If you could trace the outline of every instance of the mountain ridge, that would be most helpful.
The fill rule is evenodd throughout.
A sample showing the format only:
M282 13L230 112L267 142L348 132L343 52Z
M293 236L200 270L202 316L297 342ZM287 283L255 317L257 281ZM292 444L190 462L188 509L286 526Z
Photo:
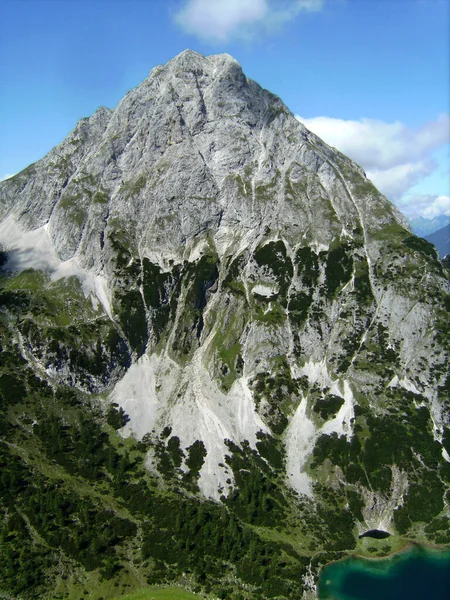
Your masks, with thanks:
M82 120L77 127L69 136L66 142L59 146L46 157L50 163L50 167L54 166L58 167L63 163L72 161L77 159L77 152L68 152L74 149L69 146L74 146L87 135L87 147L80 148L87 156L91 150L89 134L86 132L91 126L93 131L92 137L98 136L100 132L107 131L108 127L113 129L115 133L106 137L101 146L109 145L102 160L107 162L107 168L102 162L99 166L102 170L102 174L103 180L111 182L111 177L114 181L116 170L121 161L117 159L123 150L122 146L127 142L132 145L133 140L124 140L120 139L120 123L124 120L129 120L136 119L136 116L132 117L130 110L134 105L134 102L143 104L145 109L145 102L152 103L153 88L158 88L161 84L164 88L161 103L163 104L163 108L171 110L171 118L175 118L179 122L174 124L175 130L171 132L171 136L184 135L179 131L185 126L180 123L188 123L185 137L190 144L193 138L192 133L197 135L193 137L198 137L202 130L196 131L196 127L204 127L205 123L201 92L197 87L195 70L198 66L197 63L202 61L203 67L210 67L207 76L218 79L220 85L206 85L206 89L212 88L211 93L215 101L214 93L220 96L227 84L227 77L231 77L233 82L239 81L238 90L234 89L235 92L252 97L254 90L258 90L257 97L261 96L261 101L253 101L253 108L260 112L260 117L265 114L267 118L281 118L289 121L287 127L291 128L297 134L296 141L303 141L301 138L301 132L307 131L301 126L297 127L292 118L293 114L289 113L280 100L271 94L264 91L255 84L246 79L236 61L228 55L218 55L213 65L208 64L210 59L200 59L200 55L191 51L187 51L175 59L169 62L165 68L155 67L147 79L134 90L130 91L119 104L116 110L111 112L106 109L100 109L90 118L94 122L89 126L90 120ZM189 73L197 89L198 99L190 98L183 103L184 117L178 114L181 108L176 105L176 101L171 97L171 93L167 92L167 87L173 86L174 80L176 84L178 79L183 79L177 75L177 69L181 69L181 73ZM215 164L214 160L218 154L216 150L207 161L210 171L217 172L218 177L223 177L234 171L239 171L233 163L233 159L229 156L225 156L224 163L224 169L221 170L220 165ZM50 226L50 230L55 245L62 258L66 259L73 255L76 249L69 245L67 249L63 247L69 243L58 239L56 231L53 233L53 225L51 220ZM34 215L35 221L33 227L41 225L50 219L50 215L53 208L53 204L48 197L45 200L41 198L42 208L46 207L46 212L42 215L38 212ZM134 172L130 168L130 161L136 160L135 154L143 150L135 147L131 147L125 158L121 160L126 164L128 171ZM19 220L26 219L25 214L32 214L36 211L36 207L29 206L25 206L22 213L18 213ZM204 162L201 156L207 156L206 143L203 143L204 148L194 149L202 163ZM323 159L313 154L306 157L306 164L316 161L323 161ZM164 141L164 149L170 153L170 145L174 144L176 137ZM232 108L244 112L243 118L237 119L241 128L243 128L240 123L246 116L245 107L239 106ZM250 120L245 128L244 135L248 135L255 123ZM214 194L215 187L213 181L207 179L210 193ZM52 217L55 221L54 230L59 229L59 221L56 214ZM405 227L406 223L399 213L394 209L397 219L399 219ZM150 153L149 159L153 164L157 158L154 153ZM186 60L190 65L191 71L183 71ZM260 145L256 139L253 145L258 148L259 154L262 151ZM269 101L273 102L271 109L273 112L267 115ZM264 156L259 160L262 164L262 168L267 170L268 166L264 164ZM223 119L223 111L218 110L218 118ZM138 134L133 129L133 133L126 134L132 138ZM261 117L258 126L259 129L264 129L264 123L261 123ZM141 129L147 127L147 122L144 120L144 124L138 125ZM159 131L159 122L153 126L153 130ZM308 136L314 140L320 139L308 132ZM245 155L245 147L244 149L244 156L240 159L248 161L249 157ZM150 94L145 91L148 86L152 87ZM71 172L69 167L69 176L74 178L75 174ZM267 174L263 172L261 178L264 184L264 178ZM136 180L138 180L140 173L136 171ZM60 187L64 187L68 183L64 181ZM158 113L159 106L153 109ZM153 139L153 143L157 145L158 141ZM57 159L56 164L54 158L58 153ZM45 186L42 193L47 193ZM274 114L277 111L281 111L279 115ZM233 114L228 118L233 120ZM207 132L204 137L208 140ZM157 80L163 78L162 83ZM169 101L169 108L165 105ZM22 192L27 192L26 187ZM17 214L17 206L14 209ZM139 97L141 100L134 100ZM197 166L201 169L201 164ZM193 231L191 233L195 234L197 232ZM195 63L190 64L191 60ZM96 125L98 120L99 126ZM59 173L58 169L54 170ZM240 149L241 155L243 151ZM355 163L351 163L353 167Z
M435 246L441 258L443 258L450 254L450 223L443 227L425 236L426 240L431 243Z
M439 215L433 218L425 218L420 216L409 219L411 229L415 235L422 237L429 235L448 224L450 221L450 216L444 215Z

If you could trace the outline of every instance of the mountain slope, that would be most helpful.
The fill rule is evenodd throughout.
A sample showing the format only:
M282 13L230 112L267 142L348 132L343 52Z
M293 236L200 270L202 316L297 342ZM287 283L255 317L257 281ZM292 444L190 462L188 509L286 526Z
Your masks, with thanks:
M439 255L443 257L450 254L450 224L449 224L429 234L425 238L426 240L434 245L438 251Z
M411 229L415 235L422 237L429 235L447 225L450 221L450 216L443 215L439 215L439 216L429 219L422 217L415 217L410 219L410 223Z
M366 529L382 528L392 534L391 545L383 540L385 552L402 543L403 536L449 543L448 335L449 285L433 246L411 234L403 216L377 191L359 167L302 126L279 99L246 78L237 62L228 55L205 57L187 50L165 65L154 68L147 79L124 97L115 110L99 109L44 158L0 186L0 238L8 255L3 280L4 349L21 358L45 387L43 406L56 406L53 423L37 409L28 383L19 395L28 408L6 413L16 429L27 414L26 443L14 437L7 448L25 448L36 437L43 462L55 460L70 477L88 478L90 501L135 524L126 526L111 575L120 579L119 565L134 582L170 580L189 569L188 584L238 594L235 581L241 581L243 597L262 598L314 592L314 579L320 564L355 548L368 553L367 539L357 540ZM173 549L148 542L158 538L157 518L170 507L207 536L206 524L217 518L215 546L206 548L201 532L189 554L181 521L172 527ZM88 414L104 434L92 480L77 467L78 443ZM22 379L12 358L5 361L6 392L6 405ZM66 464L44 436L69 426L68 436L53 433L74 457ZM107 425L120 429L137 461L113 456L120 443ZM81 561L72 543L60 546L67 560ZM81 405L62 401L68 388ZM17 452L31 470L29 450ZM267 539L272 544L270 558L263 559ZM211 564L193 568L200 555ZM143 540L141 565L135 540ZM201 517L186 518L191 506ZM120 489L124 482L135 491L129 494ZM231 547L221 544L227 530ZM108 569L93 561L93 570Z

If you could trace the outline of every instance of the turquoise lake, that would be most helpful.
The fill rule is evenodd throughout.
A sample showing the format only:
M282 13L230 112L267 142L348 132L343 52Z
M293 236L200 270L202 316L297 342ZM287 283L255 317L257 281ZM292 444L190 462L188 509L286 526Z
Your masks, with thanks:
M368 560L352 557L326 566L320 574L318 594L320 600L450 600L450 550L436 550L415 545L408 549L385 559L373 560Z

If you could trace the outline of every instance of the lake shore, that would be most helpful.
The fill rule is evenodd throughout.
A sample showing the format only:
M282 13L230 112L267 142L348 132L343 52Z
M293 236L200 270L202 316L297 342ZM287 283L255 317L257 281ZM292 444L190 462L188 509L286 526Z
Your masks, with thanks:
M376 597L372 595L375 588L386 588L384 592L380 597L387 597L394 590L403 585L413 585L413 594L423 579L427 579L425 574L431 572L440 586L445 579L444 589L448 590L450 583L450 546L419 543L408 540L403 547L384 556L368 557L357 554L353 554L335 561L330 562L321 569L317 586L317 599L322 600L332 599L341 600L360 598L364 600ZM423 578L416 583L412 583L421 570Z
M407 552L414 548L421 548L433 550L440 552L447 550L450 552L450 544L439 545L426 542L417 542L413 540L406 540L404 544L399 548L391 551L381 556L374 556L362 554L357 552L355 553L348 554L336 560L331 561L324 566L321 571L330 565L342 562L351 558L377 562L380 561L387 560L396 556ZM370 539L369 537L364 539Z

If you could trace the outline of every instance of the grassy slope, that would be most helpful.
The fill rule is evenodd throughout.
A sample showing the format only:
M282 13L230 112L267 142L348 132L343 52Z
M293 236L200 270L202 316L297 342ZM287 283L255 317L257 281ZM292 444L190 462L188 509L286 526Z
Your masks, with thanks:
M199 596L186 591L180 588L170 587L172 588L158 588L153 587L147 588L135 592L131 594L127 594L114 598L114 600L193 600L200 597Z

